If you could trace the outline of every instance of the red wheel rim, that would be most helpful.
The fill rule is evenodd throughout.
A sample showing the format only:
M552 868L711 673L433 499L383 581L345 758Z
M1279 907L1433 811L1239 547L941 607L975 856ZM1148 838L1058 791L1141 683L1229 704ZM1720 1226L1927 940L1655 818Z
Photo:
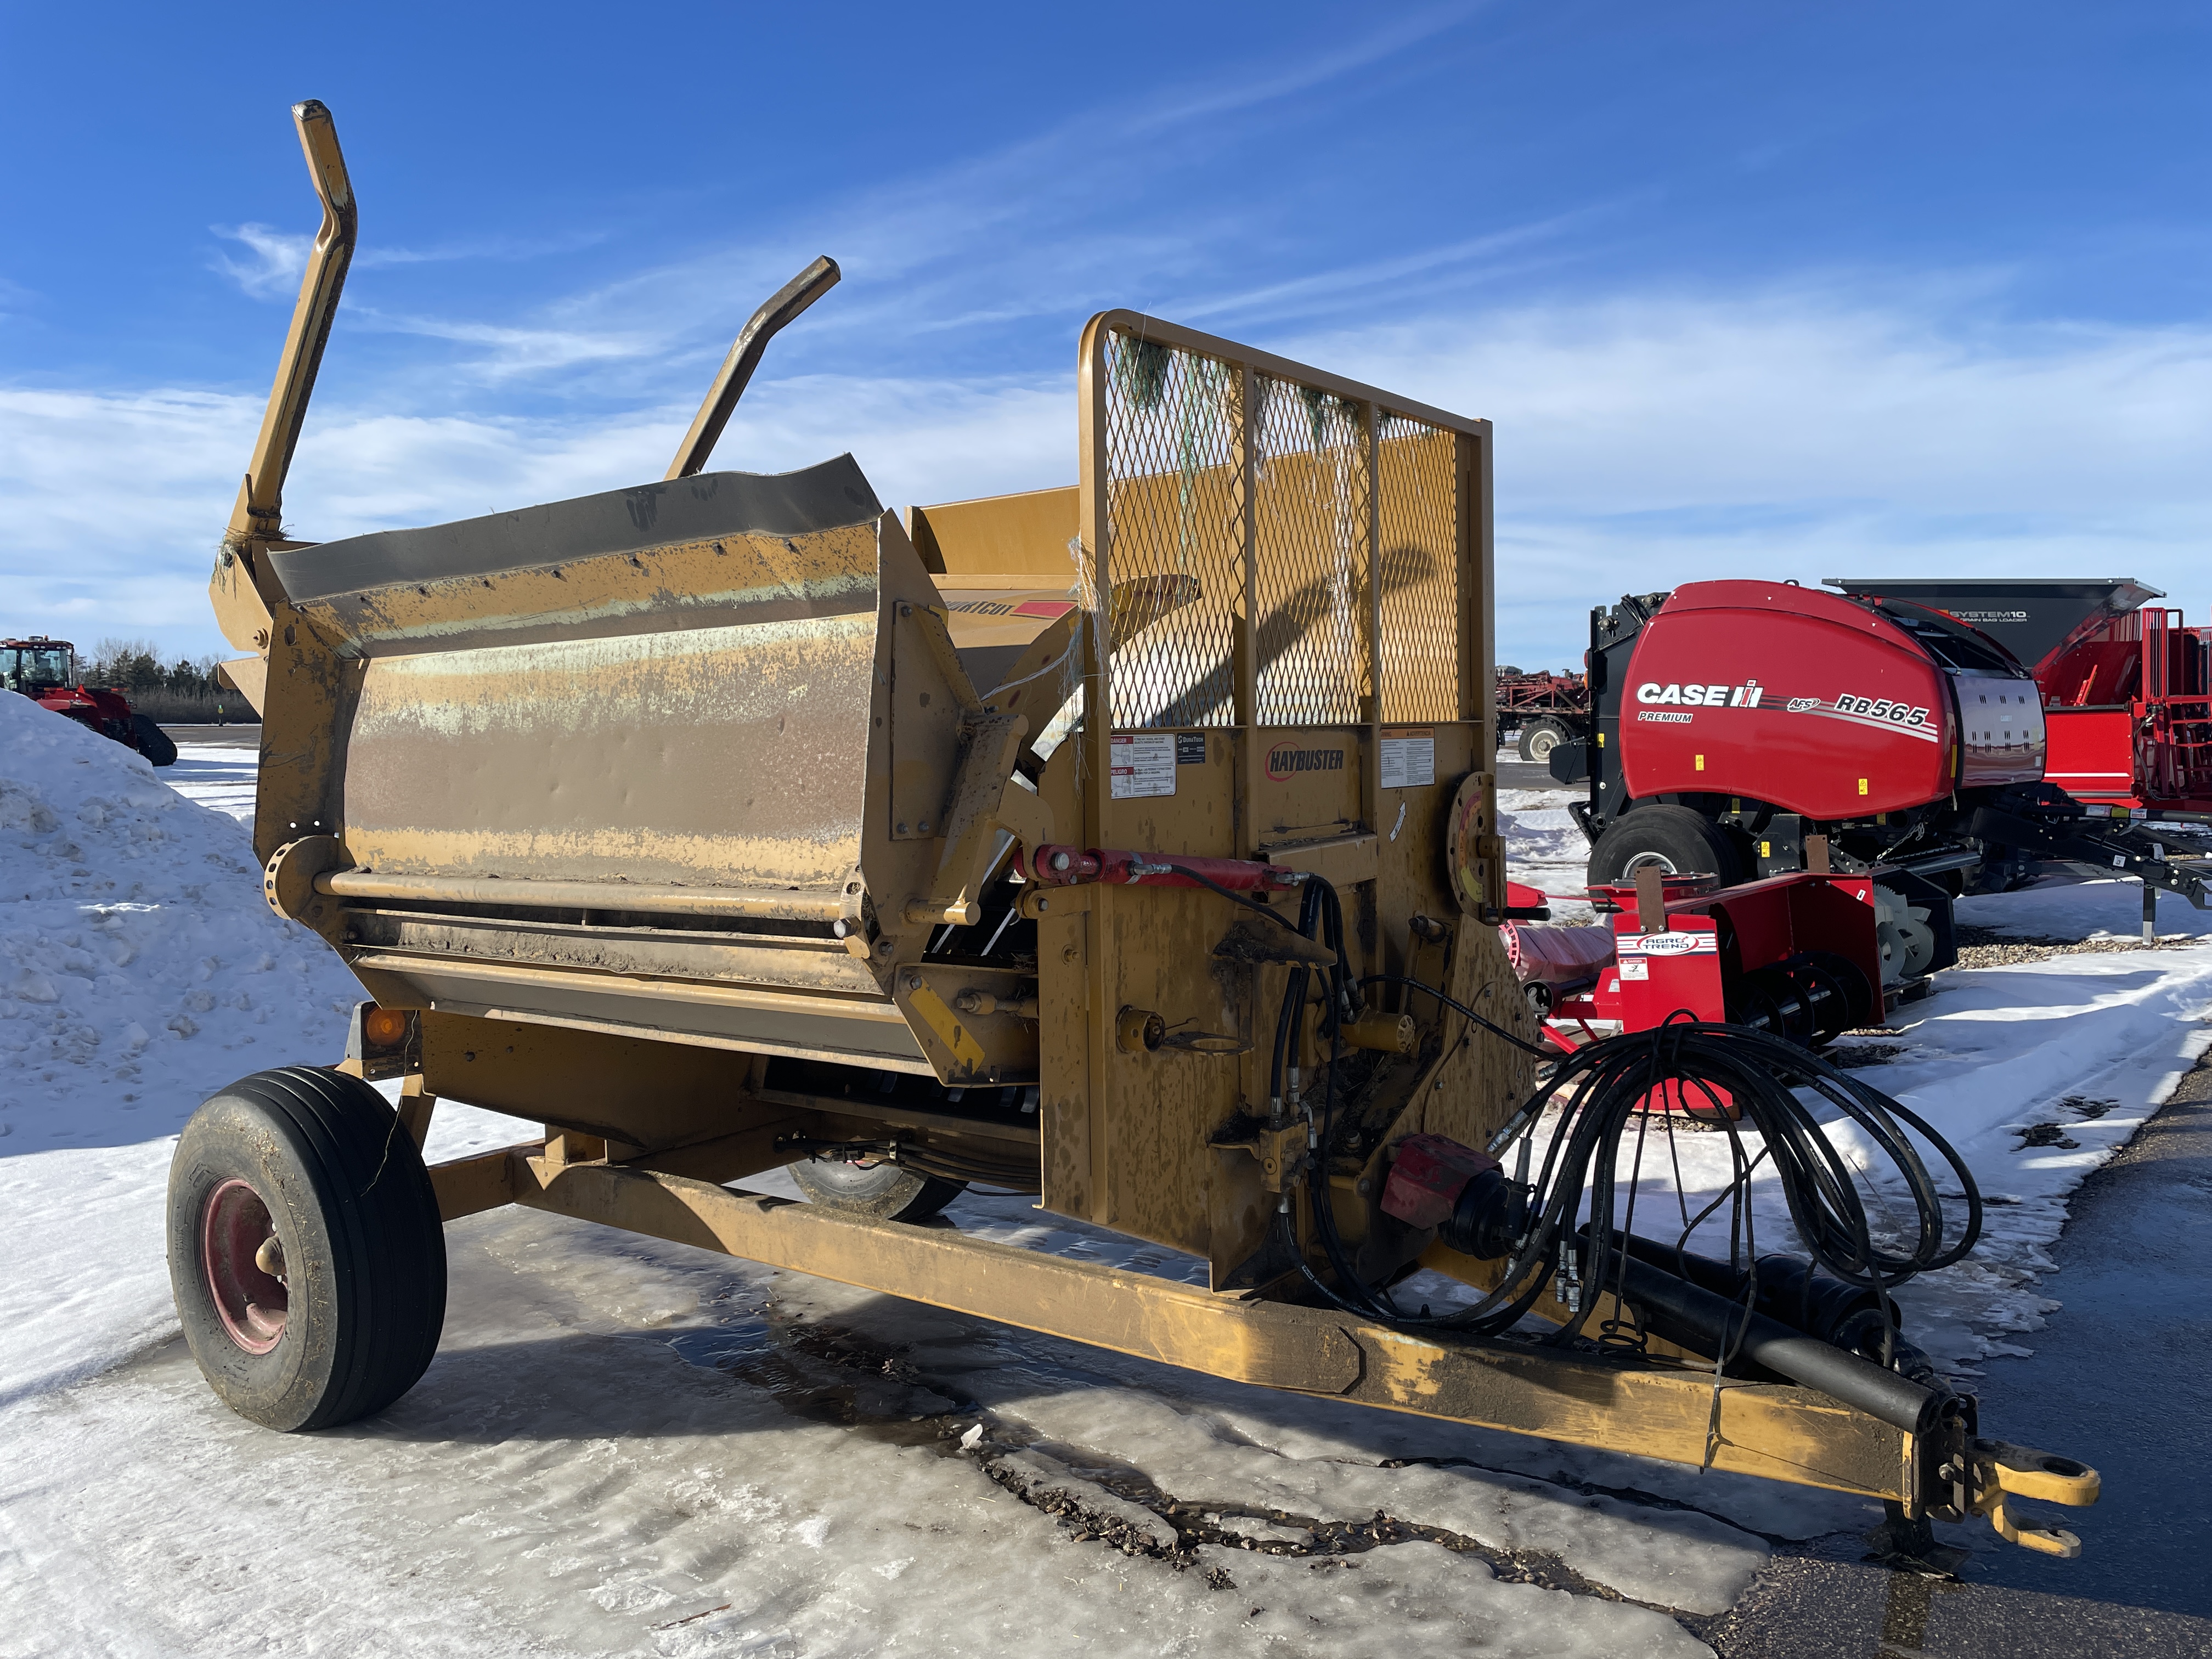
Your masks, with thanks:
M273 1222L264 1202L246 1182L234 1179L222 1182L208 1198L202 1217L201 1249L204 1279L228 1335L242 1351L258 1355L271 1351L284 1334L289 1304L286 1285L263 1267L256 1257L274 1237Z

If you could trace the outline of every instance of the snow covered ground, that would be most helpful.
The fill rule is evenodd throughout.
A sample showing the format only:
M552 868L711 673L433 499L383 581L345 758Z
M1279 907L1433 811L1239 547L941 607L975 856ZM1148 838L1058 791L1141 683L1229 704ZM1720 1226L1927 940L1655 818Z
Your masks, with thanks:
M10 1244L0 1289L0 1653L780 1654L1396 1652L1408 1647L1565 1656L1699 1654L1697 1620L1733 1605L1768 1558L1769 1541L1866 1524L1854 1501L1243 1388L533 1212L489 1212L448 1229L453 1292L443 1348L417 1389L375 1421L314 1437L276 1437L230 1417L206 1390L173 1333L159 1223L173 1134L205 1092L259 1066L334 1056L356 988L319 942L262 906L247 838L252 751L191 748L167 774L17 699L0 698L0 1212ZM1952 973L1891 1038L1901 1051L1867 1075L1954 1136L1997 1202L1982 1253L1909 1293L1912 1334L1960 1367L2011 1351L2054 1310L2035 1284L2070 1189L2138 1125L2201 1048L2212 995L2212 943ZM1196 1264L1001 1199L967 1198L952 1218L988 1236L1176 1275ZM1972 902L1970 921L2027 933L2132 933L2136 890L2098 884ZM1572 891L1580 838L1549 793L1506 799L1516 878ZM441 1106L430 1151L441 1158L525 1137L526 1126L474 1109ZM1715 1185L1721 1137L1682 1136L1684 1189ZM1763 1203L1761 1237L1786 1237Z
M1509 872L1512 879L1536 888L1551 898L1554 921L1565 923L1587 923L1595 915L1582 895L1586 891L1585 870L1589 845L1566 808L1577 796L1571 791L1501 789L1498 799L1501 823L1506 842Z

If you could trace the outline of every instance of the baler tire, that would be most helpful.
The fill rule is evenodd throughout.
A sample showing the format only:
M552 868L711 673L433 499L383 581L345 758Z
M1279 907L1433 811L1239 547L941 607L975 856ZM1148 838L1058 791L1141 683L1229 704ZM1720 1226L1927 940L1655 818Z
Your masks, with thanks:
M871 1218L919 1223L935 1217L965 1189L966 1183L923 1175L885 1160L866 1164L819 1159L805 1159L787 1165L787 1172L810 1202Z
M1521 726L1516 747L1520 758L1529 763L1541 764L1547 761L1553 748L1570 738L1571 734L1565 724L1556 719L1540 717Z
M155 767L162 767L174 763L179 755L175 743L150 716L134 712L130 718L138 751Z
M1690 808L1665 802L1634 807L1608 823L1593 845L1586 868L1586 878L1591 886L1632 883L1635 866L1656 860L1665 873L1675 875L1712 874L1723 887L1735 885L1747 878L1744 861L1721 827Z
M167 1251L173 1291L186 1343L215 1394L243 1418L281 1431L312 1431L349 1423L385 1409L417 1382L436 1352L446 1307L447 1265L438 1202L416 1145L380 1091L362 1079L324 1068L291 1066L255 1073L209 1097L184 1128L173 1160L167 1203Z

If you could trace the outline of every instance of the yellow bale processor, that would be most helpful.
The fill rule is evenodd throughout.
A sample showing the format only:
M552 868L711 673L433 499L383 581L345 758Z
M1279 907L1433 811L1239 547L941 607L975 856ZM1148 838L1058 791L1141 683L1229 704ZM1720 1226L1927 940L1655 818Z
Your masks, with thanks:
M1882 1498L1902 1536L1978 1512L2018 1541L2064 1553L2075 1540L2008 1515L2017 1496L2089 1502L2094 1471L1978 1435L1973 1411L1898 1334L1887 1289L1950 1246L1883 1246L1842 1181L1808 1211L1814 1262L1773 1256L1741 1271L1628 1234L1612 1219L1612 1158L1661 1071L1725 1079L1782 1167L1820 1163L1782 1082L1837 1091L1817 1060L1745 1061L1727 1027L1662 1048L1648 1034L1585 1052L1538 1087L1536 1033L1498 939L1508 904L1492 797L1491 426L1128 311L1093 317L1079 342L1072 486L890 512L850 456L778 477L704 469L769 339L838 280L819 260L748 323L661 481L462 522L315 544L287 538L281 492L355 240L355 204L327 110L295 111L324 213L265 421L213 575L212 602L264 720L254 833L270 904L327 940L367 989L343 1063L258 1073L210 1099L180 1139L171 1188L171 1272L192 1352L224 1401L271 1428L320 1428L383 1408L422 1375L444 1319L446 1220L510 1204L592 1220L1249 1382ZM1042 1209L1201 1259L1206 1287L981 1241L932 1218L969 1182L1035 1193ZM528 1145L426 1169L418 1152L441 1098L543 1123ZM1390 1286L1427 1267L1467 1287L1442 1314L1401 1304ZM812 1201L787 1202L731 1184L784 1167Z

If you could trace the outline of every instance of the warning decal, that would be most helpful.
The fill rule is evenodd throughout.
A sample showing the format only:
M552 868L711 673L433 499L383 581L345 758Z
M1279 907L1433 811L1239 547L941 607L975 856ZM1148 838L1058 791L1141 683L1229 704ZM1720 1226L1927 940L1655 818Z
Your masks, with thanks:
M1435 781L1434 738L1432 728L1385 728L1382 732L1379 770L1380 787L1385 789L1413 787L1433 784Z
M1175 795L1176 757L1175 732L1114 733L1110 740L1110 793L1115 799Z

